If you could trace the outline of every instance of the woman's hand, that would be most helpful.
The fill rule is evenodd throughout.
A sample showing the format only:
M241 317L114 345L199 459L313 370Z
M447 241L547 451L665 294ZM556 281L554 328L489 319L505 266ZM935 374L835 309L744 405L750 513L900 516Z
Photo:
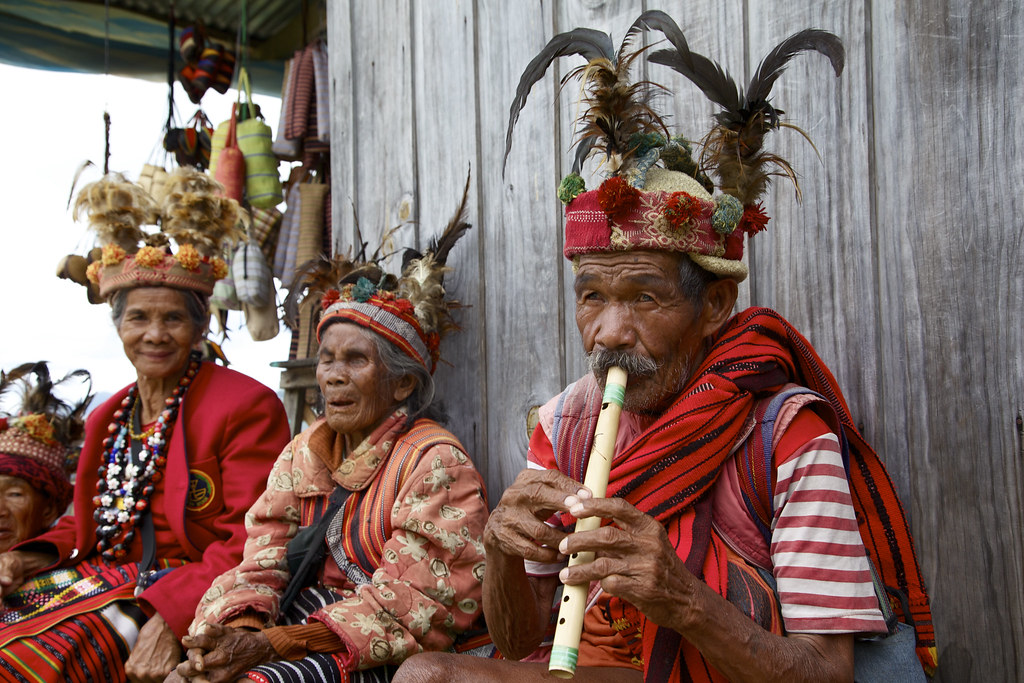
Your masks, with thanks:
M216 624L208 624L204 633L194 636L186 636L181 641L187 649L186 660L177 666L176 672L179 676L188 680L207 681L211 683L221 683L235 681L253 667L276 659L276 653L264 633L232 628Z
M125 664L125 671L128 678L132 683L161 683L180 661L181 647L174 633L159 614L156 614L143 625L134 648Z

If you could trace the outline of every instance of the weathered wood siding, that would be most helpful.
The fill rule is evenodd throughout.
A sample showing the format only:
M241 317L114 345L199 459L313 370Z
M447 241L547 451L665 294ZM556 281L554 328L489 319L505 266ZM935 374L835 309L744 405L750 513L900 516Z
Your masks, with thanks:
M561 257L561 208L553 191L570 166L574 85L557 99L558 78L574 65L566 61L535 87L520 119L504 176L501 164L508 107L523 67L554 33L584 25L612 32L617 42L638 12L659 7L677 19L695 50L713 56L742 81L772 46L798 29L815 25L843 36L848 53L842 78L833 77L825 59L811 53L795 60L775 88L775 102L813 139L817 151L792 130L776 134L769 144L797 168L804 198L797 202L791 185L779 182L768 201L772 222L747 250L753 276L741 288L741 304L775 307L803 331L834 370L865 433L884 456L911 517L934 605L943 682L1024 679L1024 449L1022 445L1024 281L1020 187L1024 184L1024 61L1024 12L1018 3L933 0L915 3L724 0L611 0L505 1L496 0L333 0L328 4L333 84L332 166L336 248L352 245L356 216L363 238L375 247L385 229L413 220L395 235L395 246L421 245L448 222L471 166L470 217L475 227L453 253L450 288L464 303L461 334L447 340L438 379L458 433L487 479L492 506L523 464L531 410L584 370L572 312L571 270ZM665 106L694 138L706 130L711 107L692 86L653 66L650 77L680 94Z

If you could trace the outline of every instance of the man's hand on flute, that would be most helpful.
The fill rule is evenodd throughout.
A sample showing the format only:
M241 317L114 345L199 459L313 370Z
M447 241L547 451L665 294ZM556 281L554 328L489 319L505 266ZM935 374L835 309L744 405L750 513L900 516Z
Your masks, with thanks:
M568 512L570 501L587 500L591 499L591 492L576 481L554 470L523 470L510 487L506 489L498 505L491 514L484 531L484 543L489 555L494 550L536 562L551 563L565 560L565 556L556 549L566 534L544 523L556 512Z
M675 552L663 527L651 517L640 512L631 504L620 498L571 500L568 512L579 518L594 516L612 520L616 526L606 525L596 530L569 534L560 542L559 551L565 555L589 551L596 553L594 562L562 569L559 576L564 583L571 585L599 581L606 592L626 600L657 624L680 630L680 618L688 614L699 581L686 568Z

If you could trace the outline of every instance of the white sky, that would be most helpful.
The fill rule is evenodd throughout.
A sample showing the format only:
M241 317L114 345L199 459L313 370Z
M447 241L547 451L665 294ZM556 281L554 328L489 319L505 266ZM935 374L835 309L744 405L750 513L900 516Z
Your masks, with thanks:
M84 368L92 372L94 392L111 393L135 380L134 369L126 358L109 316L109 306L88 304L84 287L56 277L56 265L68 253L85 254L93 243L84 223L75 223L66 207L75 171L85 159L97 164L83 173L78 186L101 177L104 151L104 108L111 116L111 170L123 172L134 180L145 163L159 154L167 100L167 84L123 78L32 70L0 65L0 87L6 95L8 105L0 108L0 128L4 139L0 149L0 198L3 208L0 214L0 290L5 311L3 340L0 344L0 367L6 370L27 361L46 360L57 378L73 368ZM290 335L285 328L273 341L253 343L239 311L231 313L228 324L230 337L223 347L232 367L278 390L280 372L268 363L287 359ZM228 118L237 93L220 94L211 89L203 98L202 107L215 126ZM277 132L280 99L256 96L268 124ZM196 108L176 85L175 100L182 123L190 119Z

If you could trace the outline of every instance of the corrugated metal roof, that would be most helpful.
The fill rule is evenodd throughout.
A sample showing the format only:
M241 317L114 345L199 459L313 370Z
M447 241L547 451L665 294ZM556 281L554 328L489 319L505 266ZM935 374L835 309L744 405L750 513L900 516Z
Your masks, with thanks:
M302 8L307 5L307 17L322 16L323 1L305 3L300 0L246 0L247 31L251 48L263 58L267 58L264 52L279 52L286 57L303 44ZM179 27L202 21L211 34L224 39L232 39L237 35L241 20L243 3L238 0L174 0L174 11ZM110 0L110 6L122 9L164 22L168 20L171 3L167 0ZM320 29L317 19L307 18L305 30L308 40ZM93 4L104 5L103 0L85 0Z
M168 24L171 0L110 0L109 13L103 0L0 0L0 62L33 68L112 74L159 80L166 78L168 47ZM247 0L246 8L249 66L254 89L279 95L284 61L297 49L324 34L325 0ZM177 31L201 21L213 40L232 46L236 44L242 17L242 3L238 0L173 0Z

